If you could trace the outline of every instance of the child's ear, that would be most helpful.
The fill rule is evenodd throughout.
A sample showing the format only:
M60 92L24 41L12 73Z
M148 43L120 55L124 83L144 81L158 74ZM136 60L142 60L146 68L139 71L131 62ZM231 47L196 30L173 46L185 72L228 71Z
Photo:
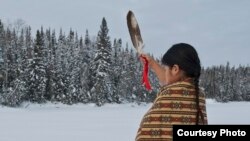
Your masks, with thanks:
M179 65L175 65L177 64L173 65L171 70L173 75L177 75L180 71Z

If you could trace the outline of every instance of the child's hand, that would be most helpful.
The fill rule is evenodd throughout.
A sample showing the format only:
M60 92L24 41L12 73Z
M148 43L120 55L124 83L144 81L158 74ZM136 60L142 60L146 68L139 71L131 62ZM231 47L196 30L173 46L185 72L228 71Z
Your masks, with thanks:
M140 58L143 63L145 63L145 59L144 61L145 58L148 62L149 66L152 66L155 62L155 60L150 56L146 54L142 54L141 53Z

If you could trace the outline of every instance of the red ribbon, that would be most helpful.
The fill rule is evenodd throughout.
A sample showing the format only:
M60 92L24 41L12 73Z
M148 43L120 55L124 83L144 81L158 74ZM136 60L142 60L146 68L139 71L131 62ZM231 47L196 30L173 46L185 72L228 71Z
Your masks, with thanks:
M149 69L148 64L149 66L148 61L145 57L141 56L140 56L144 61L144 66L143 73L142 84L145 85L145 86L147 90L151 90L152 89L150 85L150 83L148 77L148 71Z

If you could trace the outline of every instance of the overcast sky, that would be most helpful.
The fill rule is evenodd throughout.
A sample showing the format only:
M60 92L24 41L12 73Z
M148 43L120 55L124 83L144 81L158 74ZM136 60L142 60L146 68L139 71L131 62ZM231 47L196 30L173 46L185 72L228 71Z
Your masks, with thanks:
M91 36L95 36L99 30L102 18L105 17L107 21L110 30L109 34L112 40L115 38L123 38L124 45L127 41L132 48L132 44L129 35L126 23L126 15L128 10L132 10L135 14L140 26L142 36L146 46L144 52L152 54L157 57L162 56L170 46L176 43L183 42L193 45L197 50L201 59L202 65L206 67L208 66L224 64L229 61L231 65L237 66L240 64L245 65L250 64L250 0L0 0L0 19L6 23L13 22L18 19L24 20L26 24L31 26L33 33L41 27L55 29L58 34L60 27L67 33L71 27L81 35L85 36L85 30L88 29Z

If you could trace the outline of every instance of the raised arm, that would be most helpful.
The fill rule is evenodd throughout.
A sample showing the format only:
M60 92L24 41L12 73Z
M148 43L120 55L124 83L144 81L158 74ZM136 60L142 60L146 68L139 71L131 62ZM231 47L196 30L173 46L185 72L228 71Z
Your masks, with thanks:
M153 71L156 75L159 81L160 85L165 85L165 71L163 67L155 60L150 56L146 54L141 54L141 56L147 59L149 64L149 66Z

